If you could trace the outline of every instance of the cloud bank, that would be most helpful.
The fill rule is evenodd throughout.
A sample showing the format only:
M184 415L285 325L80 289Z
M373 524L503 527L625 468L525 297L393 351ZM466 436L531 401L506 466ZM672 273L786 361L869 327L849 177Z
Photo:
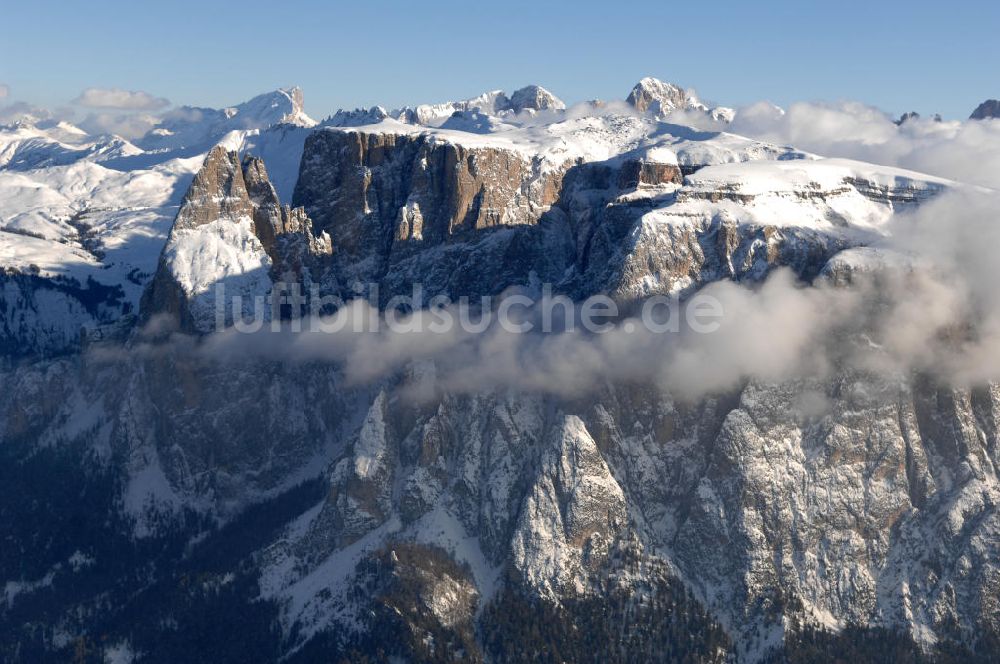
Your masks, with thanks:
M86 89L75 99L70 103L89 108L103 108L138 111L152 111L164 109L170 105L170 101L164 98L154 96L146 92L140 91L130 91L117 88L107 88L91 87Z
M145 113L91 113L78 123L81 129L92 135L109 134L114 134L130 140L140 138L161 123L161 117Z
M891 116L876 108L858 102L847 101L834 103L799 102L783 109L764 101L739 109L733 122L728 125L712 121L700 114L678 113L671 116L671 120L697 126L702 129L726 131L781 145L788 145L827 157L847 158L908 169L972 184L1000 188L1000 120L964 121L936 121L930 118L912 118L897 126Z

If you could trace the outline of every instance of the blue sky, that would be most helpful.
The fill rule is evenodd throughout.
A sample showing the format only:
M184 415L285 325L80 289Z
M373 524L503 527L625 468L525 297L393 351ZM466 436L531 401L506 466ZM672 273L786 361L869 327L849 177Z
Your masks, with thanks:
M857 99L896 113L910 109L964 119L982 99L1000 96L999 2L854 2L642 2L618 1L558 3L506 1L493 3L423 2L202 2L58 2L35 0L28 2L5 1L0 11L5 29L0 40L0 83L10 87L9 98L55 108L92 86L145 91L176 103L225 107L279 86L297 84L304 88L308 113L321 118L339 107L431 102L472 96L484 90L540 83L569 102L593 98L622 98L640 77L650 75L696 88L703 98L735 107L765 98L781 105L800 100Z

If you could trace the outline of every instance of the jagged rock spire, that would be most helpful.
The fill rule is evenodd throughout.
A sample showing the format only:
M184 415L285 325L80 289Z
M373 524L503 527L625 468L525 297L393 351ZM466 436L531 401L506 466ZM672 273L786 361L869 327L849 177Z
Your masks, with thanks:
M184 199L163 251L155 277L143 298L142 309L145 318L166 312L178 318L183 329L207 333L215 322L215 287L222 282L230 292L226 295L241 295L246 306L252 306L254 297L266 295L271 289L273 279L300 279L312 260L332 252L329 235L313 235L311 222L303 210L282 206L261 159L249 156L241 161L238 153L217 145L208 154Z
M237 152L230 152L221 146L216 146L207 155L202 167L195 176L184 198L172 228L172 233L179 230L192 229L222 218L236 219L242 216L252 216L253 206L248 194L239 158Z

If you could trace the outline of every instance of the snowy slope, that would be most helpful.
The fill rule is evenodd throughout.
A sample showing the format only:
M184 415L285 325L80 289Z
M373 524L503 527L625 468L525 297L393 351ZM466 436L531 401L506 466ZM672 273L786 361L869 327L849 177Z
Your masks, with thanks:
M690 218L699 214L709 218L723 210L735 221L763 226L812 228L829 232L858 231L885 232L894 214L933 196L954 182L909 171L838 159L811 159L791 161L754 161L707 166L686 178L684 187L679 190L675 204L664 207L652 216L657 220L688 223Z
M187 184L200 163L198 158L171 161L147 170L123 172L85 161L70 165L20 172L0 171L0 228L8 240L0 246L0 265L22 270L32 263L39 268L41 276L61 276L86 281L88 276L105 283L128 283L128 275L134 271L149 274ZM65 260L75 254L82 262Z
M140 154L142 150L119 136L101 136L91 137L82 130L68 123L47 121L38 123L22 122L0 129L0 169L25 170L70 164L80 160L99 162Z
M662 161L663 156L655 156L655 151L662 149L661 155L673 153L668 161L692 168L715 164L761 160L807 159L815 156L788 147L778 146L723 132L704 132L646 117L603 112L599 106L592 106L590 114L574 117L555 116L475 125L471 130L464 130L460 122L445 123L441 128L420 126L388 119L375 124L352 126L347 131L378 134L382 133L429 137L433 140L472 148L479 147L511 150L551 168L559 167L567 163L582 163L608 160L633 152L638 156L648 151L653 161ZM480 131L488 126L489 132Z

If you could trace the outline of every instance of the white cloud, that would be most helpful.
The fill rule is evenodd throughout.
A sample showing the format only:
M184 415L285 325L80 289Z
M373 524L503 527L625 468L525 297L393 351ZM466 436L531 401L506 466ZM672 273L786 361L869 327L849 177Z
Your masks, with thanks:
M859 102L845 101L833 103L797 102L784 109L763 101L738 109L734 121L729 124L712 120L702 113L678 111L671 114L670 121L708 131L726 131L781 145L788 145L825 157L846 158L913 170L962 182L1000 188L1000 120L966 121L936 121L927 117L913 118L900 125L895 124L893 117L881 110Z
M725 130L771 142L789 145L827 157L840 157L905 168L969 183L1000 188L1000 120L937 122L928 118L911 119L898 127L889 115L877 109L857 102L824 103L794 103L785 111L765 102L739 109L734 122Z
M23 120L30 122L49 119L53 116L52 112L47 109L31 105L24 102L15 102L4 107L0 107L0 124L7 124Z
M142 110L149 111L162 109L170 105L169 100L141 91L129 91L117 88L102 88L92 87L84 90L72 103L89 108L107 108L127 110Z
M0 99L6 98L9 94L9 88L8 86L4 84L0 84Z
M161 118L147 113L92 113L78 123L80 127L91 134L114 134L130 140L141 137L161 122Z

